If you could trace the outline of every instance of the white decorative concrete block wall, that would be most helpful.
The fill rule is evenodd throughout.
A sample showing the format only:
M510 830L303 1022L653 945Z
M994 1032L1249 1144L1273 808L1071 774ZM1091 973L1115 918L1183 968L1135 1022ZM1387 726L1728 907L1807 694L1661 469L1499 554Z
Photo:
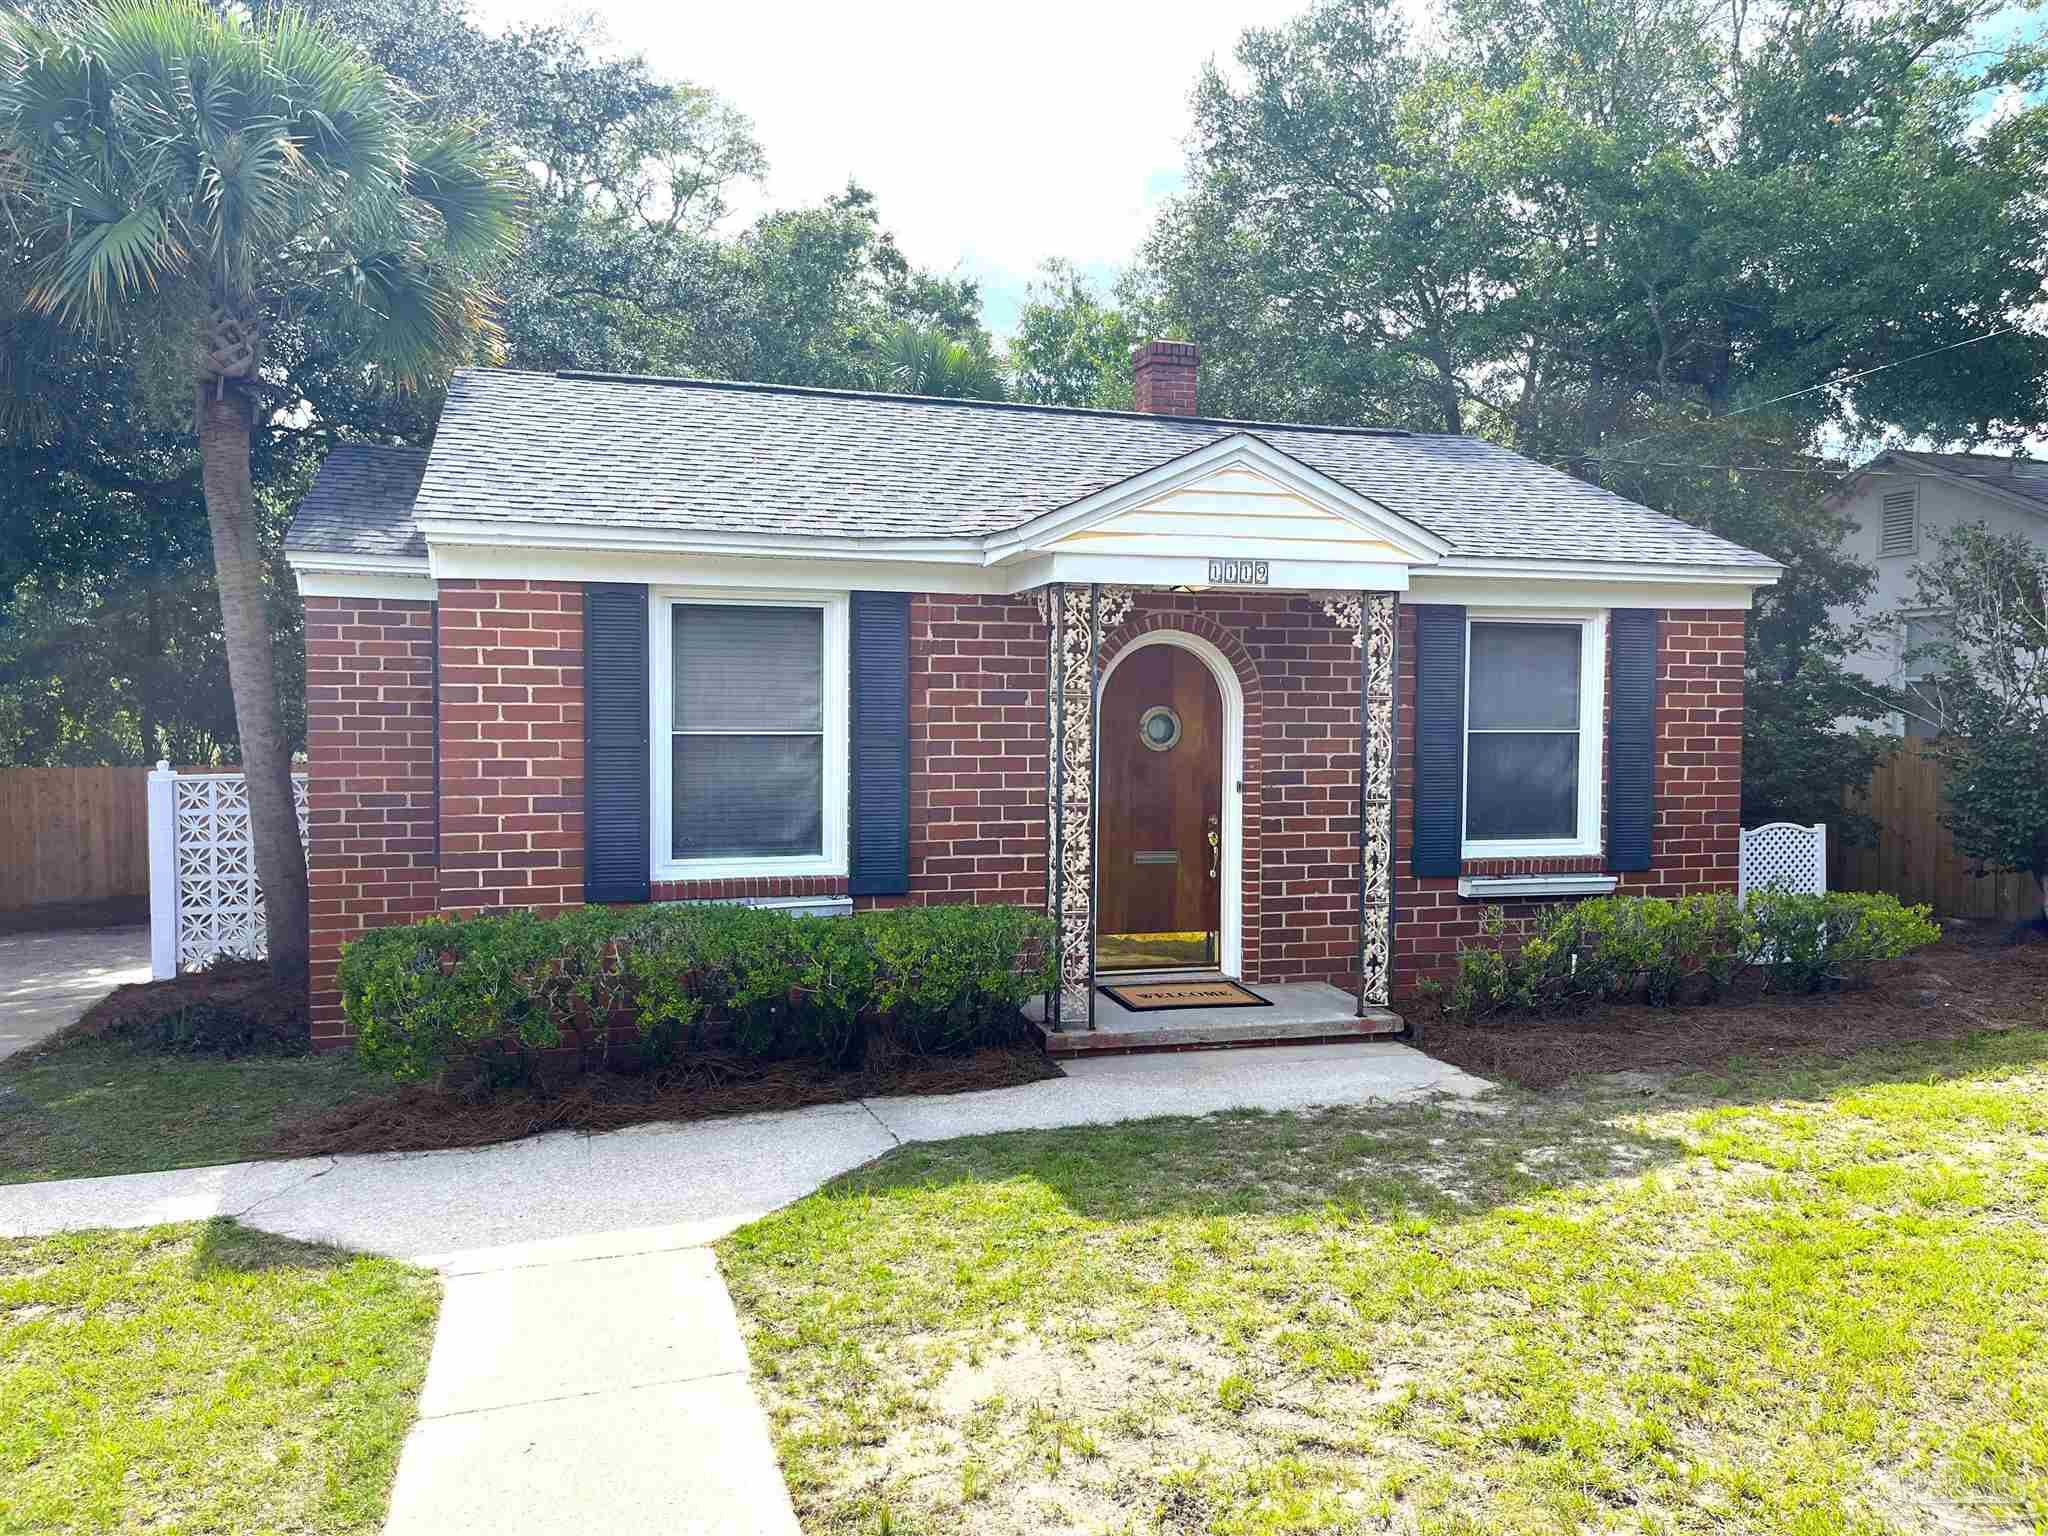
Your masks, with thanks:
M256 872L245 779L240 773L177 773L162 761L148 778L152 976L160 979L197 970L219 955L260 958L268 948L261 889ZM302 847L307 835L306 776L293 774L293 789Z

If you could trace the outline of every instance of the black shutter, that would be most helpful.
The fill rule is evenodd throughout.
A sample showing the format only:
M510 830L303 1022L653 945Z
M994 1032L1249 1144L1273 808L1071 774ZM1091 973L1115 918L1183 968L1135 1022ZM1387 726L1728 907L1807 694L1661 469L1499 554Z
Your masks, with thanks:
M909 892L909 629L910 599L908 593L858 592L851 593L851 758L850 895L895 897Z
M1466 609L1459 605L1419 605L1416 609L1415 799L1412 868L1415 877L1454 877L1460 874L1465 671Z
M584 590L585 624L586 754L585 772L586 900L595 903L644 902L650 899L651 841L649 627L648 588L635 584L587 584Z
M1655 609L1615 609L1610 616L1610 682L1607 788L1606 868L1613 872L1642 871L1651 868L1651 843L1654 813L1656 683L1658 619Z

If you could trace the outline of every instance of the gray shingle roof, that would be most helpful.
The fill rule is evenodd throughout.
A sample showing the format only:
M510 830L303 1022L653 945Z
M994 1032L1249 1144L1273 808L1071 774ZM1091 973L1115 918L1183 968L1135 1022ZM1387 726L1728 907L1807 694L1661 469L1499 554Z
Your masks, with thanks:
M2030 459L2016 459L2007 455L1897 451L1889 455L1909 466L1917 463L1966 479L2030 504L2032 509L2048 516L2048 463Z
M454 378L415 508L420 516L669 529L681 533L797 533L844 538L972 537L1003 531L1216 441L1245 431L1436 534L1462 556L1713 565L1769 563L1752 552L1489 443L1459 436L1270 425L698 382L606 379L496 370L466 370ZM348 509L350 537L365 537L376 518L390 548L411 534L388 499ZM294 524L294 548L330 548L333 501L317 499L318 485Z
M426 558L426 544L413 523L413 508L428 461L427 450L344 442L330 451L294 518L285 541L290 552Z

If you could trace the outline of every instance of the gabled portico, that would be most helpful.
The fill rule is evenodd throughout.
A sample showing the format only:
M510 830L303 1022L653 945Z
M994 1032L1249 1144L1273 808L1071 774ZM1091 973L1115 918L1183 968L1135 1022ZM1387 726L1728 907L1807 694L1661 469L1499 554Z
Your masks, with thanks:
M1238 666L1198 629L1149 612L1152 596L1244 593L1249 598L1298 597L1324 630L1323 643L1347 647L1351 746L1365 766L1357 785L1355 1019L1384 1010L1390 991L1395 606L1413 568L1441 561L1449 547L1426 529L1248 433L1238 433L1118 483L989 542L992 566L1030 576L1049 632L1048 906L1059 925L1059 983L1045 1020L1052 1033L1096 1028L1107 931L1114 936L1109 962L1182 959L1230 978L1245 975L1245 891L1269 879L1247 842L1246 685ZM1189 926L1133 934L1131 912ZM1142 633L1127 633L1134 619L1150 618Z

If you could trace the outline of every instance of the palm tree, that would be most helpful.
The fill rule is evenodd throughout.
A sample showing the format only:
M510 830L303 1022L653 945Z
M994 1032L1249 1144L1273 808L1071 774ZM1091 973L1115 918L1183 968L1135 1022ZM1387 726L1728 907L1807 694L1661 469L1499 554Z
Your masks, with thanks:
M904 323L884 334L869 370L877 390L938 397L1001 400L1007 397L1002 367L982 339L972 343L959 341L940 330Z
M353 346L364 364L407 388L492 338L486 295L473 270L514 236L519 177L462 128L427 128L408 114L412 102L345 39L288 11L256 25L193 0L94 0L32 16L0 11L0 226L33 263L29 304L101 342L141 347L175 391L190 390L260 882L265 892L271 972L282 981L303 973L307 958L307 881L291 795L289 754L278 711L249 461L260 396L266 423L292 399L265 367L265 333L288 318L311 317Z

